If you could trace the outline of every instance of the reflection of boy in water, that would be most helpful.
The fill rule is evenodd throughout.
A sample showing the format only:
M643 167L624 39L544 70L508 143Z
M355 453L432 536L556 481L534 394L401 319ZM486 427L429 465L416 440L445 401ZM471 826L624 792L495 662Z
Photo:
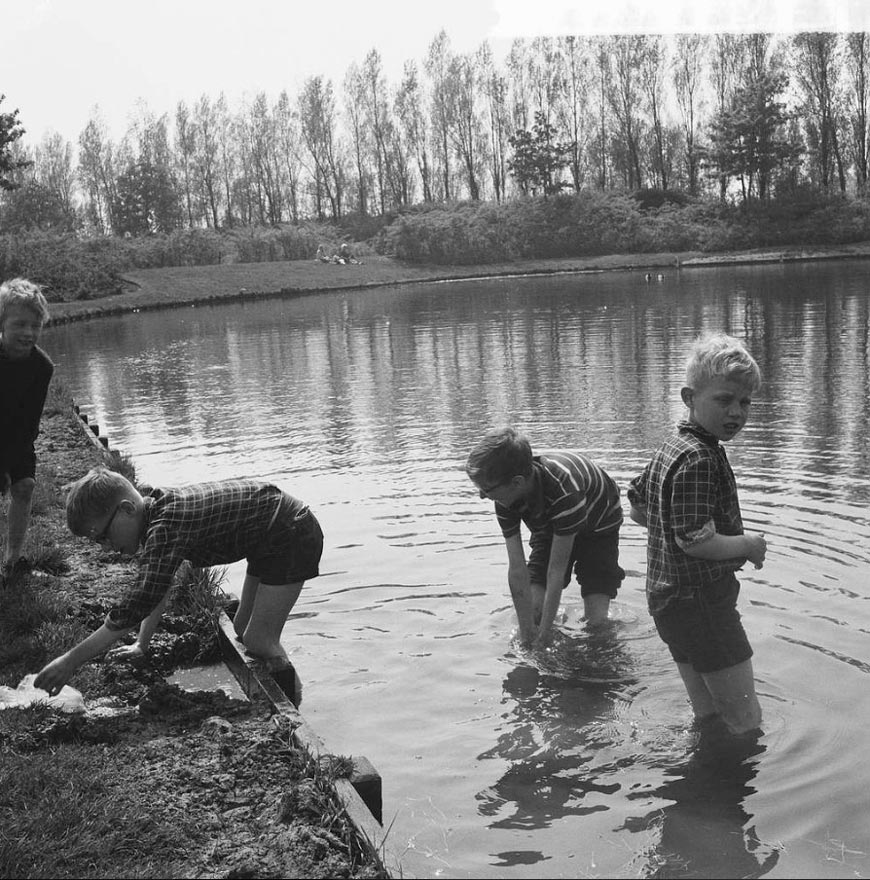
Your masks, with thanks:
M615 596L625 573L618 563L618 538L623 517L618 486L602 468L578 451L556 451L534 456L528 439L509 427L489 432L469 455L465 469L482 497L492 499L508 553L508 582L517 615L521 642L539 647L548 643L562 593L569 582L572 566L581 588L587 622L594 625L607 620L610 602ZM520 532L521 522L529 528L531 553L527 564Z
M625 829L637 833L658 832L658 842L646 848L648 862L643 877L764 877L779 861L779 848L761 841L743 802L756 791L751 783L757 773L756 766L765 748L752 738L742 740L727 736L724 740L714 724L701 728L698 745L686 763L670 769L660 786L626 794L628 799L642 799L645 804L654 799L670 802L641 817L629 817L617 831Z
M735 480L721 442L732 439L745 425L752 396L761 384L760 369L740 341L720 333L697 340L687 364L686 385L681 389L682 400L688 408L688 420L679 423L676 434L659 448L641 475L632 480L628 493L632 519L648 529L646 590L649 608L660 636L669 647L688 693L697 720L717 713L733 732L742 733L758 728L762 715L755 691L750 646L736 608L739 586L734 572L750 560L759 569L765 559L766 543L762 534L744 534Z

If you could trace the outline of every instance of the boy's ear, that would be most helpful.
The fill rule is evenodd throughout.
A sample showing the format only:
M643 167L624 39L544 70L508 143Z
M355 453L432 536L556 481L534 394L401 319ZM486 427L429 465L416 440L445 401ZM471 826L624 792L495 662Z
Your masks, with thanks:
M687 386L681 387L681 398L683 402L687 407L691 407L693 403L694 391L691 387Z

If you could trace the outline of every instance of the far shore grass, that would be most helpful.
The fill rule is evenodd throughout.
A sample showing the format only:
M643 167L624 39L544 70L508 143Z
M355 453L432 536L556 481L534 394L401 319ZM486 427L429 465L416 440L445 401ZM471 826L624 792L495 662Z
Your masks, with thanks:
M707 266L804 260L870 258L870 241L845 245L756 249L742 252L711 254L699 251L611 255L455 266L425 266L408 264L385 256L369 255L359 264L326 264L313 260L243 263L139 270L126 273L127 289L123 294L96 299L52 303L50 323L62 323L107 315L236 299L251 299L373 287L479 278L629 270L637 272L671 270L688 271Z

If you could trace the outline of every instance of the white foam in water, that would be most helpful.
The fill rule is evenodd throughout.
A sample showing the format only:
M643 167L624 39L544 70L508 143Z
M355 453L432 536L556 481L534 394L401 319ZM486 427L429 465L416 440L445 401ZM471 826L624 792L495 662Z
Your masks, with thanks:
M51 707L60 709L65 712L72 713L85 712L85 706L82 694L78 690L65 685L56 696L50 697L46 690L34 687L33 683L37 674L27 674L15 689L5 686L0 686L0 709L28 707L38 703L44 703Z

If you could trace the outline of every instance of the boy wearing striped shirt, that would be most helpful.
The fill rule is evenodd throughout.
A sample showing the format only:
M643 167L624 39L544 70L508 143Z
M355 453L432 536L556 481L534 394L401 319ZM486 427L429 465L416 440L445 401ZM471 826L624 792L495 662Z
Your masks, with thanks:
M587 624L596 625L607 620L610 602L614 598L625 575L618 561L619 530L623 519L619 490L612 478L597 464L578 451L555 451L534 455L528 438L509 426L489 432L470 454L465 469L481 496L495 502L495 512L505 541L508 558L508 583L517 615L520 641L537 649L549 643L563 588L567 587L573 570L580 585ZM530 552L527 563L521 533L521 523L528 527Z
M233 620L236 633L250 653L263 659L269 672L288 667L289 661L279 641L283 627L306 579L317 577L324 539L318 521L305 504L272 484L255 480L237 479L139 490L118 472L96 467L70 486L66 506L69 530L123 554L134 554L141 548L136 588L109 611L101 628L43 668L34 683L54 696L81 665L106 650L138 624L138 641L117 653L129 656L145 654L167 603L174 574L184 559L199 568L247 560L247 570L239 606Z

